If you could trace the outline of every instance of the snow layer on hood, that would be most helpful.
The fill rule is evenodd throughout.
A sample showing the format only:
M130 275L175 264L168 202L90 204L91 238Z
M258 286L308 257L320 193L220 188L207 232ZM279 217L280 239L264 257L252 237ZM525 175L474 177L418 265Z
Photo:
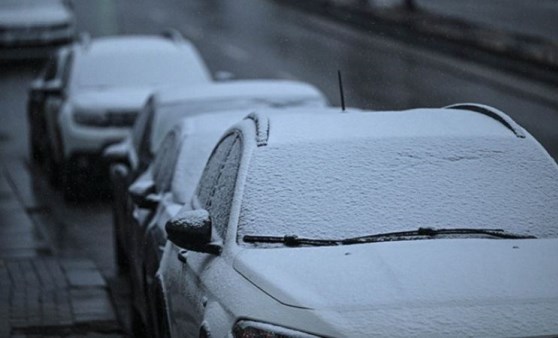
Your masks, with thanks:
M518 138L509 130L494 120L477 113L439 110L391 113L350 114L335 118L323 116L319 119L300 117L294 120L271 118L270 145L255 149L247 174L237 235L295 235L314 238L341 238L415 229L419 227L452 228L460 227L479 228L498 228L539 237L558 237L558 170L556 165L532 138Z
M15 27L26 27L52 25L70 23L72 20L72 15L68 9L64 6L61 0L2 0L0 3L0 26Z

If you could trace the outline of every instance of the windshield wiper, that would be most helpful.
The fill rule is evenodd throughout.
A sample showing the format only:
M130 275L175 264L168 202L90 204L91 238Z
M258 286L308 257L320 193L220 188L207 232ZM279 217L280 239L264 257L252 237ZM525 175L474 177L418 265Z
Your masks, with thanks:
M508 232L502 229L486 229L464 228L441 229L427 228L418 228L417 230L394 232L355 237L340 240L303 238L294 235L278 236L261 236L245 235L242 240L249 243L281 243L292 247L304 245L317 246L349 245L363 243L371 243L393 241L412 240L429 238L433 238L437 236L460 235L476 235L487 236L502 239L532 239L536 236L519 234Z
M317 246L328 246L341 245L341 241L333 240L321 239L301 238L295 235L275 236L262 236L246 235L243 237L243 241L249 243L280 243L293 247L304 245Z
M503 239L534 239L536 236L519 234L508 232L502 229L486 229L464 228L436 229L432 228L419 228L416 230L406 231L386 233L350 238L342 240L342 243L346 245L351 244L380 242L389 241L406 240L424 238L432 238L437 236L452 235L480 235L493 237Z

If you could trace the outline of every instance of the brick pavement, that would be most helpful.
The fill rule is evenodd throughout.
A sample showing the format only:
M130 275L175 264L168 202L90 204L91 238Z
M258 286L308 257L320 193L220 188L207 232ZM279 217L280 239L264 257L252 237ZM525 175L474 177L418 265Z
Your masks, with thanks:
M25 167L16 161L10 161L0 169L0 337L122 337L122 333L105 281L92 261L85 259L60 259L54 256L52 249L40 229L40 225L34 224L29 214L40 207L33 198L33 189L29 174ZM7 168L15 163L22 168Z

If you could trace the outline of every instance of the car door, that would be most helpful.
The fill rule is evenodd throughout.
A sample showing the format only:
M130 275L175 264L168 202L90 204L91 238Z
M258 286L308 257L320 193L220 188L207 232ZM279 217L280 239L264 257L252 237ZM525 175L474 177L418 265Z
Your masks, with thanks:
M130 239L129 245L131 254L131 269L130 273L132 278L134 299L138 309L143 313L143 317L146 318L144 311L147 306L146 302L145 277L145 269L144 263L146 259L146 255L152 252L147 250L146 236L147 226L151 223L161 206L162 198L170 189L172 174L178 151L179 144L179 131L173 130L168 134L160 148L152 164L129 188L132 204L132 212L129 224L128 235Z
M240 160L241 148L240 138L235 134L230 134L221 141L212 154L203 172L193 204L197 208L204 208L210 213L215 234L224 241L227 235L227 231ZM177 288L179 292L168 297L172 311L175 315L170 322L174 325L172 329L175 333L187 336L198 336L204 319L205 306L211 294L204 279L205 275L214 267L224 263L222 256L216 256L208 254L183 250L175 247L178 267L180 275Z
M60 75L61 71L61 64L67 52L65 49L61 49L54 57L49 60L37 78L30 84L27 109L30 134L29 132L32 159L41 161L44 157L45 153L46 134L45 107L45 103L49 95L47 90L48 85Z
M139 115L132 129L130 137L121 142L121 148L125 149L125 153L119 161L111 162L109 173L113 194L113 227L115 239L115 250L116 260L118 267L126 270L129 266L131 252L127 246L127 242L129 226L125 223L131 219L127 216L132 213L133 204L129 198L128 189L133 182L147 167L147 165L140 167L138 162L138 154L142 153L148 135L147 131L152 120L153 110L148 103Z
M62 107L65 99L69 93L69 79L72 71L73 59L73 52L70 51L67 53L60 54L60 70L52 81L49 82L48 87L45 87L48 93L44 105L45 127L48 149L47 149L50 162L50 170L52 174L56 176L58 170L58 166L61 162L62 153L60 135L58 131L58 118L60 110ZM51 178L55 181L55 177Z

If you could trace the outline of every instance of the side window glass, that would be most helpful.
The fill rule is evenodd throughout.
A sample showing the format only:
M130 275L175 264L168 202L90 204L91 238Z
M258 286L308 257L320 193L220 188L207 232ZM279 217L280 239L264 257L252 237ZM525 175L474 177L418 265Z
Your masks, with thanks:
M144 107L139 114L135 123L132 130L132 143L135 151L139 159L141 169L146 168L149 163L151 159L151 152L149 148L148 157L144 153L145 149L142 148L143 143L145 143L144 139L145 139L148 133L146 133L148 126L151 122L153 114L153 107L150 101Z
M47 82L52 80L55 78L57 71L57 65L58 61L57 58L51 58L48 62L45 68L44 75L44 81Z
M63 63L61 71L61 77L63 88L68 88L70 75L73 62L73 53L70 53L66 58Z
M214 160L216 161L208 164L208 177L213 183L211 187L207 186L203 188L205 194L208 194L203 204L211 216L214 227L221 237L225 239L235 189L241 154L241 145L240 138L236 136L230 136L227 140L226 147L220 147L219 152L214 153L219 157L214 156L210 161ZM200 186L200 193L202 193L202 186Z
M178 152L179 141L176 132L172 130L165 138L153 162L153 178L157 192L165 192L170 190L171 183Z
M200 179L197 195L198 200L203 208L207 208L212 193L215 185L216 185L222 164L225 162L229 152L234 142L235 136L231 135L222 140L215 148L207 163L203 173Z
M142 163L147 164L152 160L153 152L152 154L151 144L153 123L155 112L155 108L150 103L148 112L147 119L143 128L143 131L140 142L138 155L140 160L140 164Z

